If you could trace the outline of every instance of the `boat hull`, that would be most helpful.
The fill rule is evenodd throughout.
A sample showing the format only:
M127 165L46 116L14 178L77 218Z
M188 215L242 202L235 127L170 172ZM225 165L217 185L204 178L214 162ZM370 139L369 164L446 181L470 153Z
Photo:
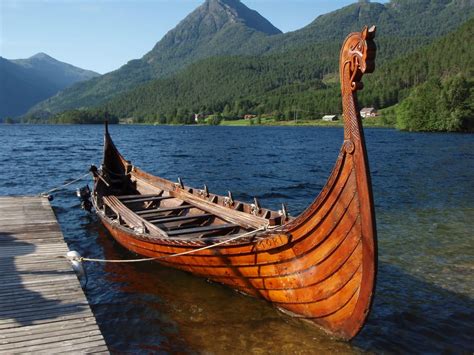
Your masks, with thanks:
M360 211L360 200L352 155L343 147L333 172L323 191L307 211L292 222L284 226L260 235L258 241L238 242L181 256L164 259L160 263L224 284L246 294L263 298L295 316L309 320L331 333L345 339L350 339L360 330L367 314L373 289L375 271L373 239L365 238L362 233L362 217ZM205 242L139 237L127 228L99 213L103 223L110 233L121 245L137 254L148 257L164 257L202 248Z

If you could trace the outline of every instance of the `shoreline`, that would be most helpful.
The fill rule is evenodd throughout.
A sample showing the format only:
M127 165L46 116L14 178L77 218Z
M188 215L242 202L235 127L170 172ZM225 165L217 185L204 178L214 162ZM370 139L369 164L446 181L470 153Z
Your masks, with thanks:
M219 124L222 126L246 127L257 126L276 127L280 126L287 127L303 127L307 126L320 127L344 127L344 123L342 120L334 121L310 120L284 121L277 121L273 120L269 121L263 121L260 123L253 122L253 123L249 120L224 120ZM384 124L378 121L370 120L362 120L363 126L371 128L391 128L395 129L395 127L391 125Z
M310 127L333 128L343 128L345 124L339 122L304 121L302 120L297 122L291 121L281 121L271 124L267 123L255 124L235 124L235 121L224 121L219 125L215 125L214 127L222 126L225 127ZM364 128L375 129L389 129L407 133L419 133L442 134L448 134L452 133L461 134L473 134L474 132L464 131L413 131L401 130L393 125L386 125L379 123L375 123L362 121ZM0 127L5 126L70 126L91 125L98 126L103 125L103 122L99 123L52 123L48 122L22 123L8 123L0 122ZM121 122L117 123L108 123L111 125L120 125L125 126L129 125L134 126L155 126L184 127L211 127L212 125L200 123L201 124L161 124L153 122L140 123L136 122L134 123Z

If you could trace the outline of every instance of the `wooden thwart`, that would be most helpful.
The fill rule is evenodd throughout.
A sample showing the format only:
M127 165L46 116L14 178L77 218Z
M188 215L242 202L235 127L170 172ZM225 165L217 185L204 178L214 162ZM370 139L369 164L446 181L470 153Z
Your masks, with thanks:
M259 228L271 224L272 222L264 218L238 211L232 210L223 206L202 199L196 196L191 193L181 189L171 192L175 197L183 200L206 212L213 214L229 222L237 224L245 228Z
M207 232L223 230L237 228L241 226L234 224L223 224L221 225L214 225L201 227L191 228L175 229L167 232L169 236L183 235L188 234L202 233Z
M128 195L124 195L116 196L121 200L131 199L140 198L157 197L161 196L162 192L161 193L147 194L142 194Z
M119 196L118 199L122 200L123 203L130 204L130 203L145 202L159 201L174 198L170 196L156 196L154 197L146 197L131 199L124 199L123 201Z
M209 218L213 216L214 215L207 213L202 214L190 215L180 216L168 217L149 220L150 223L165 223L183 221L198 219Z
M140 215L144 215L148 214L169 212L182 210L192 208L193 206L189 204L184 204L182 205L173 207L169 207L154 209L143 210L133 211L137 214Z
M130 228L134 228L141 229L146 228L143 233L147 232L153 236L167 237L167 234L162 230L148 221L136 214L126 206L115 196L107 196L103 198L104 203L110 208L118 215L118 220L122 219Z

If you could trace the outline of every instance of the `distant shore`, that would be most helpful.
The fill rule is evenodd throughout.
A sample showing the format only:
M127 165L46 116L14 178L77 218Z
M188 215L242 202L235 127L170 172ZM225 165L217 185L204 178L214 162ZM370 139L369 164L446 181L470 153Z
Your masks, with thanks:
M223 120L217 125L232 127L241 127L262 126L269 127L273 126L298 127L310 126L319 127L343 127L345 123L341 120L333 121L311 120L303 120L305 119L286 121L281 121L273 119L263 119L259 120L255 119L239 119L235 120ZM165 123L161 124L156 122L137 122L122 121L118 122L109 122L109 124L134 125L152 125L175 126L213 126L207 123L187 124L181 124ZM103 122L96 121L92 122L21 122L0 122L0 124L6 125L15 124L35 124L46 125L50 124L55 125L70 125L93 124L102 124ZM385 124L378 118L367 118L362 121L364 127L391 128L395 128L393 125Z
M241 119L237 120L225 120L221 121L220 125L223 126L306 126L329 127L343 127L344 125L343 120L332 121L314 120L302 120L280 121L272 119L263 119L259 120L255 119ZM394 126L383 123L379 118L375 117L376 118L367 118L362 121L364 127L394 128Z

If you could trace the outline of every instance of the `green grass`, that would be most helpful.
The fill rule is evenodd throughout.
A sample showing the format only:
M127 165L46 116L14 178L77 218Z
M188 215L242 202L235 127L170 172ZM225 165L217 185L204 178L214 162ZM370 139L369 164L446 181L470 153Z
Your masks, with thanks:
M256 119L250 120L241 119L237 120L223 120L220 125L225 126L309 126L332 127L343 127L343 121L341 120L333 122L329 122L320 120L304 120L278 121L272 118L262 118L260 124L258 124ZM363 120L363 125L367 127L393 127L386 124L382 121L380 117L374 117L372 118L367 118Z
M248 120L241 119L237 120L225 120L221 121L220 125L225 126L250 126L250 121Z

